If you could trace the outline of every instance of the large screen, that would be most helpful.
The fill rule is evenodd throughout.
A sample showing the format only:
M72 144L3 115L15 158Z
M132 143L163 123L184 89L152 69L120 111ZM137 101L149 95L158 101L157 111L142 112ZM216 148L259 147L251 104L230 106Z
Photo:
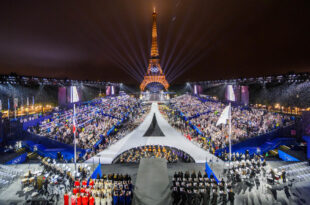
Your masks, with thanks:
M238 87L240 86L232 85L227 85L226 87L225 98L226 100L234 102L238 102Z
M67 100L66 101L66 96L67 90L66 92L66 87L59 87L58 90L58 103L60 106L65 105Z
M228 101L240 103L246 105L250 104L249 103L249 90L248 86L232 85L228 85L226 86L225 95L225 99Z
M200 85L194 85L194 94L196 95L200 95L202 92L202 86Z
M111 86L106 86L106 96L112 95L111 94Z
M249 105L249 91L248 86L241 86L241 103L245 105Z
M72 103L79 102L79 97L78 93L77 88L76 86L70 86L70 102Z
M70 103L74 103L78 102L82 100L82 92L81 87L73 86L69 86L65 87L59 87L58 90L58 104L61 106Z
M67 87L67 103L72 103L79 102L81 99L81 93L80 93L78 88L75 86L71 86Z

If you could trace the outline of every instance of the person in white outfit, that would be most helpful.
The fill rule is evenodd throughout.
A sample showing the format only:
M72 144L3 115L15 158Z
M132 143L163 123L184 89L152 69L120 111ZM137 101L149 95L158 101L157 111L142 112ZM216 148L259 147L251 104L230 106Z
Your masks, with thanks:
M101 205L107 205L107 199L103 194L101 197Z
M101 200L98 194L96 194L95 197L95 205L100 205L101 203L101 201L99 200Z
M111 193L109 193L107 199L107 205L112 205L112 199L113 201Z

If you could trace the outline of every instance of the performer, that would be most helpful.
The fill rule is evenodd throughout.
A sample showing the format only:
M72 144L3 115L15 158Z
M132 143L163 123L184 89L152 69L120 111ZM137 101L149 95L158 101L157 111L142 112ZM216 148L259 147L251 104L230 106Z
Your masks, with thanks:
M69 205L69 196L67 192L64 194L64 205Z
M82 205L88 205L88 200L89 202L88 196L85 194L82 198Z
M109 193L107 197L107 205L112 205L113 200L112 197L111 193Z
M72 191L75 196L78 192L79 194L79 189L75 187L74 189L73 187L73 191Z
M91 178L89 184L89 185L91 188L92 190L94 186L94 182Z
M77 201L77 198L75 194L74 193L71 197L71 205L76 205Z
M100 200L101 200L98 194L95 196L95 204L98 205L96 204L100 205Z
M284 169L282 171L281 177L282 176L283 183L286 183L286 173Z
M82 181L82 185L85 189L87 185L87 181L85 179Z
M118 204L118 195L117 191L114 191L113 196L113 204Z
M82 205L82 197L78 192L77 197L77 205Z
M89 199L89 205L94 205L95 203L95 198L91 195Z
M126 202L126 205L131 205L131 193L132 192L128 191L127 190L125 198Z
M228 200L229 200L231 205L235 204L234 203L234 200L235 194L232 190L231 188L228 194Z
M74 185L75 187L79 188L80 186L80 181L79 180L75 180Z

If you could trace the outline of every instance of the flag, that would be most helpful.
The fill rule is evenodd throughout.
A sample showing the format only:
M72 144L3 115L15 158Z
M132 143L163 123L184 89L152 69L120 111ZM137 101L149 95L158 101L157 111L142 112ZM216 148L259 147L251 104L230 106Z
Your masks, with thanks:
M77 132L76 131L76 127L75 118L75 106L74 104L73 113L73 133Z
M229 105L227 106L226 106L221 115L218 121L217 122L216 126L220 125L221 124L226 124L228 119L230 118L231 112L231 106Z

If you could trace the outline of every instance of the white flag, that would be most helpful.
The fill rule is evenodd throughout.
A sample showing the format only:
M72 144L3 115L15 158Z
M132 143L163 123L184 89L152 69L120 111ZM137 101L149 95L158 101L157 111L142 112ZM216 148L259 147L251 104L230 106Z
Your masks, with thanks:
M231 112L231 106L229 105L227 106L226 106L217 122L216 126L220 125L221 124L226 124L228 119L230 118Z

